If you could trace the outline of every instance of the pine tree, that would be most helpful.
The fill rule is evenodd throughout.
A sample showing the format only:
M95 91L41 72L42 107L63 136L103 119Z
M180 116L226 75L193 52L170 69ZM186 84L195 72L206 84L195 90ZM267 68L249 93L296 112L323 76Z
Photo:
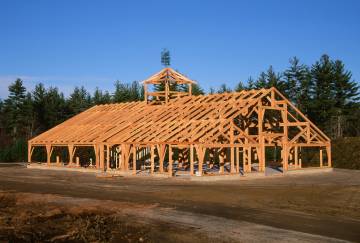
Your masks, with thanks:
M245 85L240 81L236 86L234 90L237 92L244 91L242 90L247 90L250 88Z
M330 128L330 123L331 117L334 112L335 100L334 85L334 81L333 64L330 59L328 55L323 55L312 67L311 72L313 85L312 94L312 99L309 115L312 120L329 134L331 133Z
M47 128L46 109L46 90L43 84L41 83L40 83L35 86L35 88L33 92L33 97L34 101L33 104L35 121L35 125L36 129L35 133L38 133L45 130Z
M7 129L8 133L13 139L14 141L19 138L26 135L26 127L27 123L26 119L28 115L27 112L30 112L26 108L26 89L23 85L23 81L21 79L17 79L14 83L9 86L9 94L8 98L4 102L4 112L5 128Z
M284 71L284 76L285 80L283 92L300 110L306 114L308 113L311 100L310 94L312 87L312 83L311 76L309 68L305 65L300 63L299 59L296 57L290 58L290 67Z
M104 92L97 87L96 88L93 95L92 99L92 103L96 105L104 104L108 104L111 103L111 97L108 91L106 91Z
M200 87L201 86L195 83L194 83L190 85L192 86L191 87L192 95L196 96L200 95L204 95L205 94L204 90ZM183 85L185 86L181 86L181 91L183 92L187 92L189 91L188 86L189 85Z
M51 87L47 90L46 95L46 111L45 115L46 125L46 130L62 122L70 116L72 115L71 110L70 112L69 108L66 103L63 93L59 92L57 87Z
M228 93L232 92L231 88L229 87L224 83L223 84L222 83L217 91L217 93L221 94L224 93Z
M332 137L337 138L342 137L345 135L352 135L349 131L348 127L355 127L359 124L357 118L357 112L360 108L358 103L359 99L359 87L356 82L352 80L352 75L350 71L345 70L345 67L341 60L337 60L333 62L334 93L334 105L332 117L331 121L332 131Z
M84 87L83 86L81 87L75 87L75 88L72 94L70 94L70 98L68 99L68 103L70 110L70 115L75 115L87 109L91 106L91 97Z

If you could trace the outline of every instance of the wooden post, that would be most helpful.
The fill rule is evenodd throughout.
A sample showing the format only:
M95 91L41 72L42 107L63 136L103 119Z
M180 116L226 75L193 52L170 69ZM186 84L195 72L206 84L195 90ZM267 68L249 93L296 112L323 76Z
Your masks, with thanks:
M154 172L155 164L155 157L154 159L155 155L155 152L154 154L155 150L154 145L151 145L151 158L150 156L151 162L151 174L155 173Z
M50 144L46 144L47 159L47 165L50 166L51 160L51 145Z
M195 146L198 157L198 173L201 177L203 173L203 168L202 170L204 158L206 148L205 148L200 145L197 145Z
M147 92L148 94L147 85L148 84L144 83L144 99L147 104L148 101L148 97L146 96L148 96Z
M136 156L137 150L136 152L136 147L137 146L133 145L133 174L136 175Z
M235 147L236 161L236 173L239 173L240 171L240 159L239 148L237 147Z
M31 151L32 147L30 143L28 142L27 152L29 153L27 153L28 163L31 163Z
M171 167L173 167L172 163L173 165L172 154L173 156L172 151L172 147L173 146L169 145L169 163L168 170L169 176L172 176L173 168Z
M248 147L248 172L251 172L252 170L252 147Z
M94 145L95 159L95 168L96 168L98 169L100 165L100 161L99 150L99 145L97 144Z
M223 150L225 149L221 148L220 149L218 155L219 153L219 162L220 164L219 173L222 174L224 173L224 169L225 159L224 151Z
M190 175L194 175L194 146L192 143L190 146Z
M298 156L299 156L298 163L299 168L302 168L302 151L301 147L297 148L299 149L298 153L299 153ZM299 152L300 151L300 154Z
M107 171L110 170L110 146L111 145L107 144L107 149L106 153L107 151L106 165L106 169Z
M332 166L332 162L331 151L331 144L330 142L327 146L326 144L327 157L328 161L327 162L327 166L330 167Z
M188 86L189 95L191 96L192 94L192 85L193 84L189 83Z
M78 155L76 158L76 166L79 167L80 167L80 161Z
M294 160L295 166L295 168L299 168L299 164L298 151L298 146L294 146L294 158L295 162Z
M323 150L321 146L319 151L320 153L319 152L320 166L322 169L323 165Z
M282 153L283 167L283 171L287 171L288 169L288 146L285 144L284 144L282 149Z
M74 150L74 146L73 144L69 144L68 146L69 158L69 166L71 166L73 162Z
M104 170L104 144L100 144L99 147L99 155L100 159L99 164L101 166L99 166L101 170Z
M230 169L231 173L235 173L236 172L235 168L235 164L234 151L234 145L231 145L230 148L230 167L231 167Z
M163 145L159 144L158 146L157 144L157 148L159 157L159 169L160 173L163 173L164 171L164 165L163 167L165 157L166 147L167 146Z
M57 154L56 159L56 165L59 166L60 164L60 158Z

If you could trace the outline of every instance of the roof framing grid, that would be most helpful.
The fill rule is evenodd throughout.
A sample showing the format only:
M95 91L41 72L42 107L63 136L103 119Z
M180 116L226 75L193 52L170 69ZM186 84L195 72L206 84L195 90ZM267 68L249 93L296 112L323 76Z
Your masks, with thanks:
M231 149L238 148L254 148L260 165L264 171L265 161L265 146L281 146L283 153L283 164L284 170L288 169L288 156L298 157L298 147L318 147L326 149L328 161L326 165L331 166L331 158L330 139L303 114L283 95L275 87L270 89L244 90L240 92L194 96L178 96L159 105L147 101L116 104L97 105L79 114L43 133L29 140L29 152L30 159L34 146L87 146L101 147L96 151L108 151L113 146L127 145L142 148L149 147L148 154L151 152L150 147L164 145L176 146L183 148L220 148L227 147ZM166 68L143 82L145 84L156 84L166 80L190 85L194 82L171 69ZM127 147L126 159L131 160L130 153L143 153L143 150L131 149ZM96 156L101 160L105 156ZM109 147L104 150L104 145Z

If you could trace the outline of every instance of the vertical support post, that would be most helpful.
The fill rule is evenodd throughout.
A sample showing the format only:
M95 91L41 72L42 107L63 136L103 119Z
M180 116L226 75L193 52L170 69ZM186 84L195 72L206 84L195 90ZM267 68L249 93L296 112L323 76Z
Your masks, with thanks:
M301 153L302 150L300 146L298 149L299 150L298 153L299 153L298 156L299 156L298 163L299 168L302 168L302 151Z
M76 158L76 166L79 167L80 167L80 161L78 155Z
M240 171L240 160L239 147L235 147L236 161L236 173L239 173Z
M188 85L189 96L193 95L192 94L192 85L190 82Z
M250 145L248 148L248 170L246 171L251 172L252 170L252 148Z
M99 164L101 166L99 166L101 170L104 170L104 144L100 144L99 147L99 155L100 159Z
M236 172L235 167L235 160L234 145L231 145L230 148L230 167L231 167L230 169L231 173L235 173Z
M31 163L31 153L32 147L30 143L28 142L27 152L29 153L27 153L28 157L27 155L28 161L28 163Z
M164 171L164 167L163 165L165 157L166 147L167 146L163 145L159 144L158 146L157 144L157 148L159 157L159 169L160 173L163 173Z
M328 162L327 160L327 165L328 167L332 167L332 163L331 150L331 143L327 144L329 145L326 145L327 156Z
M99 149L99 145L97 144L94 145L95 157L95 168L97 168L98 170L100 163Z
M172 176L173 168L173 164L172 155L173 155L172 151L172 147L169 143L169 150L168 148L169 152L168 150L169 154L169 161L168 172L170 177Z
M295 168L299 168L299 160L298 156L299 158L298 153L298 146L294 146L294 158L295 162L294 160L295 166Z
M284 144L283 147L282 152L283 168L283 172L288 170L288 148L287 144Z
M60 163L60 158L57 154L56 159L56 165L59 165Z
M194 146L192 143L190 146L190 175L194 175Z
M218 149L220 150L218 154L219 154L219 162L220 164L219 173L222 174L224 173L224 168L225 160L223 148Z
M274 107L275 105L275 92L273 88L271 91L271 107Z
M198 173L201 177L203 173L203 168L202 170L204 158L206 148L205 148L200 145L196 145L198 146L195 146L198 157Z
M144 83L144 99L147 104L148 98L148 94L147 85L148 84Z
M263 121L265 110L262 108L260 108L262 105L261 101L259 101L258 106L259 107L258 114L258 127L259 145L258 153L259 167L259 171L264 172L265 172L265 139L263 133ZM271 93L271 102L273 103L274 90L272 90Z
M106 161L106 169L107 171L110 170L110 146L111 145L107 144L107 149L106 153L107 151L106 156L107 154Z
M319 151L320 153L319 152L320 166L322 169L323 165L323 150L321 146Z
M69 158L69 166L71 166L73 162L74 150L74 146L73 144L69 144L68 146Z
M47 159L47 165L50 166L51 160L51 144L46 144Z
M137 153L136 149L136 145L134 143L133 148L133 174L136 175L136 151Z
M154 151L155 153L154 149L155 151L154 145L151 145L151 158L150 156L151 162L151 174L155 173L154 172L155 164L155 157L154 159L155 154Z

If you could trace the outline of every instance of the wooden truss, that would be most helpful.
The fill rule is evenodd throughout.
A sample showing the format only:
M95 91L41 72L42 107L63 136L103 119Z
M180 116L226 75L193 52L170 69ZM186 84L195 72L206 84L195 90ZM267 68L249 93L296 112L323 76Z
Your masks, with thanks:
M290 169L298 169L302 167L301 152L304 147L319 147L319 167L331 166L331 154L330 139L276 89L272 88L256 90L244 90L240 92L197 96L191 96L191 88L188 95L180 94L173 96L169 93L159 94L147 92L145 96L165 95L165 103L158 105L152 102L134 102L94 106L29 141L28 159L30 163L34 146L45 146L47 155L47 164L52 165L50 160L53 148L59 146L67 146L69 153L69 162L66 166L79 166L79 158L74 162L75 149L86 145L94 148L95 156L95 168L102 170L110 170L131 171L135 174L145 168L138 161L149 161L149 173L168 173L171 177L174 173L174 166L187 168L191 175L196 174L203 175L203 168L210 168L213 161L219 161L219 174L226 174L226 163L230 168L227 173L250 173L256 161L256 170L264 173L266 164L266 148L275 146L281 149L281 160L283 172ZM164 70L144 81L144 85L171 81L191 86L193 82L168 67ZM111 161L116 161L115 165L111 166ZM324 158L323 150L326 154L326 162Z

